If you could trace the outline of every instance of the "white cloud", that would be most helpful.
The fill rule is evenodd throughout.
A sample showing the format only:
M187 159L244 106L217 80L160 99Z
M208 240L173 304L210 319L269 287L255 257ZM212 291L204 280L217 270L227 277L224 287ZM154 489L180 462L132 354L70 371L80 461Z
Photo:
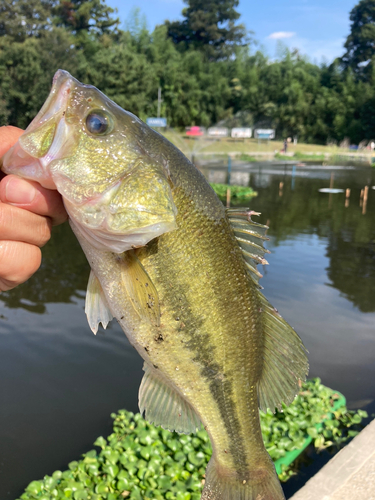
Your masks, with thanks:
M323 38L313 39L305 37L295 36L293 38L287 39L271 39L268 37L264 41L264 48L272 57L281 58L282 46L286 47L290 50L298 49L298 50L303 57L305 55L314 63L318 64L323 62L330 63L336 58L342 56L345 50L343 46L346 38L339 38L329 39Z
M295 34L295 32L288 32L283 31L279 32L275 32L269 35L268 38L271 39L284 39L293 37Z
M344 45L345 38L327 39L320 39L312 40L307 38L297 37L289 45L290 49L296 48L300 50L301 54L307 54L314 62L319 62L323 59L329 62L333 61L336 57L340 57L344 52L343 43Z

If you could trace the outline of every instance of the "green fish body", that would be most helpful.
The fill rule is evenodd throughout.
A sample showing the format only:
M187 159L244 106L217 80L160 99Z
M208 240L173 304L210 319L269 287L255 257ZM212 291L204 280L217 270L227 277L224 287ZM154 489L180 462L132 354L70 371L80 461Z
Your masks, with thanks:
M139 391L139 407L148 420L171 430L189 433L204 426L211 439L213 454L207 469L202 500L282 500L284 496L272 462L264 447L260 427L258 407L271 409L292 401L307 373L307 359L301 340L260 292L254 262L262 262L265 227L253 223L247 211L226 210L201 174L174 146L135 117L119 108L93 87L82 85L65 72L59 70L47 102L15 147L4 158L4 170L37 180L47 187L57 188L63 196L72 227L92 268L86 301L86 311L91 328L95 333L100 322L105 326L115 316L131 343L143 358L145 374Z

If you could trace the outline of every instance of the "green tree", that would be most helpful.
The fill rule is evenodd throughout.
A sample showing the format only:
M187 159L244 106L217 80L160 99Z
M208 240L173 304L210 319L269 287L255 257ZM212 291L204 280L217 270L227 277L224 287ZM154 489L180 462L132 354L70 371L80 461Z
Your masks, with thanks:
M171 22L166 20L168 31L168 36L172 38L173 42L184 49L191 48L203 50L207 57L212 60L227 58L235 53L236 47L246 45L247 42L246 37L247 33L244 25L234 23L239 19L240 15L235 9L239 4L239 0L183 0L189 6L183 10L182 14L185 18L182 22L178 21Z
M20 42L31 36L40 36L51 23L51 19L52 9L56 2L52 0L1 0L0 5L0 37L7 36L16 41Z
M0 37L0 85L3 99L6 103L6 113L1 113L4 121L0 124L7 123L25 128L39 111L49 92L54 73L60 67L69 71L76 77L79 66L84 65L84 55L73 47L70 34L65 30L58 27L52 30L47 30L42 37L29 37L23 42L15 42L6 37Z
M105 33L117 27L120 19L111 17L117 11L106 5L105 0L60 0L54 9L55 19L56 26L64 26L71 30L75 33L79 33L83 31L101 34Z
M368 79L371 73L373 64L373 59L375 55L375 0L361 0L352 10L350 14L351 27L350 28L350 33L345 43L346 52L342 58L342 61L345 67L350 68L361 78Z

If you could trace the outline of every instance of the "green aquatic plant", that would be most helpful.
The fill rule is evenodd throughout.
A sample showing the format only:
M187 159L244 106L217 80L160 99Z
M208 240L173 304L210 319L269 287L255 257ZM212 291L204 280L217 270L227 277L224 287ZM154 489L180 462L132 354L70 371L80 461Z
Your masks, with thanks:
M357 435L361 428L362 419L368 416L364 410L348 411L345 405L345 398L339 393L323 385L318 377L304 383L300 392L291 405L287 406L283 405L283 410L274 414L268 410L267 414L261 413L261 427L266 449L275 463L281 481L285 481L294 473L290 467L291 462L300 454L296 450L303 451L311 442L318 452L324 449L334 447L338 449L349 439Z
M214 190L217 195L222 199L226 198L227 194L227 190L230 189L231 193L231 198L238 200L247 200L253 197L257 196L257 192L250 187L233 185L214 183L209 183Z
M140 414L134 414L125 410L120 411L111 415L114 421L112 434L106 438L100 436L93 444L99 448L91 450L84 454L82 460L70 462L66 471L57 471L39 481L32 481L21 496L21 500L67 500L117 500L125 498L132 500L160 500L165 499L188 500L199 500L204 482L206 467L212 452L208 434L202 429L192 435L180 435L155 426L145 421ZM289 407L283 406L283 412L261 414L261 426L266 448L275 462L293 450L301 448L309 435L313 438L314 446L319 450L335 445L340 446L348 439L358 433L362 419L368 417L365 411L349 411L343 406L333 411L334 404L342 395L322 385L320 379L314 379L306 382L295 400ZM294 472L284 463L280 468L279 479L286 481Z
M307 154L297 151L291 156L290 156L280 153L276 153L275 156L276 159L291 161L295 160L300 161L324 161L326 155L322 154Z
M241 153L243 154L239 155L238 159L242 161L251 162L255 162L259 161L258 159L253 156L250 155L246 153Z

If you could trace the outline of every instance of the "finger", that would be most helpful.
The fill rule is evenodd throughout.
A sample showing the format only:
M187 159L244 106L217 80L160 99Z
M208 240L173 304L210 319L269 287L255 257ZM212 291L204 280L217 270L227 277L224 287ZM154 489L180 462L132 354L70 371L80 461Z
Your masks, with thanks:
M40 216L26 210L6 204L0 202L0 240L10 240L23 242L38 246L40 247L46 244L51 235L51 222L48 218Z
M57 225L67 220L67 214L63 204L61 196L57 191L44 188L37 182L26 180L13 175L9 175L0 181L0 201L25 209L36 214L49 217L52 221L52 225Z
M38 269L41 263L41 252L38 247L25 243L14 241L0 241L0 291L4 291L9 290L24 282L32 276Z
M0 129L0 157L4 155L7 150L15 144L20 136L24 131L16 127L10 126L2 126Z

